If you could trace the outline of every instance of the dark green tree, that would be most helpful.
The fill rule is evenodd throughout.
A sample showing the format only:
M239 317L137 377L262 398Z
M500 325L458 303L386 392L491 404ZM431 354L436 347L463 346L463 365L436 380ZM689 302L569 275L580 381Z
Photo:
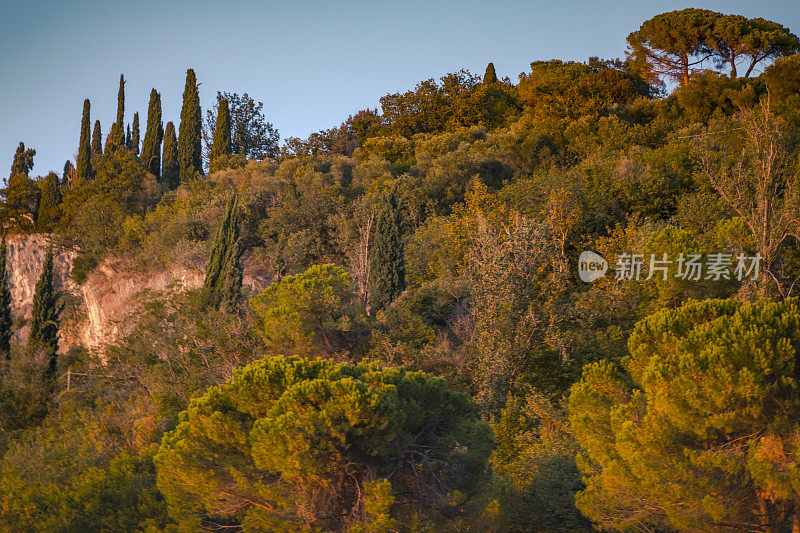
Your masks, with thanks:
M404 253L402 238L402 220L395 191L393 190L384 195L377 207L373 231L369 249L370 275L370 300L373 311L383 308L400 295L406 288Z
M168 184L171 190L177 188L180 182L179 177L178 146L173 122L168 122L165 129L163 147L163 158L162 180Z
M220 163L220 158L224 158L231 155L231 119L227 99L219 96L217 118L214 132L213 143L210 156L210 165L212 170L216 170L215 165Z
M59 321L60 312L53 280L53 249L51 245L47 252L40 277L36 284L33 303L30 335L28 345L33 348L44 350L49 362L46 377L51 378L55 377L57 360Z
M134 114L130 138L129 147L133 150L134 154L139 155L140 145L140 131L139 112L134 113Z
M5 196L2 206L2 218L12 222L20 228L26 231L32 230L35 224L40 195L40 191L33 180L28 177L28 173L34 166L33 158L37 152L32 149L26 149L24 143L20 142L15 154L11 168L12 172L8 180L8 187L3 191Z
M128 148L132 148L131 128L130 124L128 124L126 133L125 142L125 146Z
M198 173L202 174L202 144L201 140L202 126L202 117L196 78L193 69L188 69L187 73L181 113L181 121L179 127L178 143L179 177L180 181L186 180Z
M71 187L74 179L75 172L75 168L73 164L70 160L66 160L64 166L62 176L61 184L65 186Z
M487 65L483 79L483 84L490 84L495 83L499 80L496 75L495 68L492 62Z
M34 157L36 154L36 149L26 149L24 143L20 142L13 159L11 170L11 175L18 174L22 174L27 175L32 169L34 165Z
M91 149L91 153L102 155L103 150L102 143L102 139L101 124L99 120L96 120L94 126L92 134Z
M159 93L153 88L151 91L148 109L147 125L142 148L141 159L146 168L157 178L161 178L161 145L164 134L162 120L161 101Z
M118 104L116 121L112 126L111 132L107 141L106 151L126 145L125 126L124 121L125 99L124 85L125 83L123 74L121 73L118 92Z
M263 113L263 103L254 101L247 93L240 95L236 93L218 92L218 102L222 99L226 100L230 117L231 129L231 154L243 156L247 159L254 159L259 160L277 155L278 151L279 133L266 119ZM218 111L218 105L207 111L205 127L203 133L204 140L208 153L212 150L216 127Z
M55 223L58 221L60 212L61 195L58 177L54 172L50 172L39 184L41 191L36 220L37 228L40 232L44 232L51 231Z
M207 267L202 293L205 304L220 309L231 311L235 309L240 298L242 283L242 269L240 264L241 246L239 239L238 216L238 197L233 193L228 199L224 218L219 228Z
M88 183L92 175L90 135L90 102L87 98L84 102L79 145L75 178L75 185L82 185Z
M7 269L7 253L6 236L3 234L0 246L0 355L6 360L10 360L10 344L12 335L13 319L11 307L12 301Z

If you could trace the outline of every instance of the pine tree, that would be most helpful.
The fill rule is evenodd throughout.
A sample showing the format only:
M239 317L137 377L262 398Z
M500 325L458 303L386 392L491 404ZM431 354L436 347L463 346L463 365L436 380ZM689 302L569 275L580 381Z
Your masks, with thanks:
M28 175L34 166L33 159L36 154L36 150L25 147L24 142L20 142L17 148L12 162L11 175Z
M229 110L228 99L220 97L219 100L217 118L214 132L212 150L210 156L210 165L213 170L218 170L214 167L221 157L225 157L231 155L231 118Z
M91 177L92 173L91 158L90 133L90 102L87 98L84 103L79 146L75 179L75 185L79 185L87 183Z
M57 296L53 281L53 249L51 245L47 252L41 275L36 285L34 295L30 334L28 344L31 347L44 350L49 362L46 376L50 378L55 377L57 360L59 320L60 310L57 306Z
M164 134L161 113L161 103L160 94L153 88L150 95L150 100L148 108L147 126L142 148L141 159L147 169L157 178L161 178L161 144Z
M378 206L374 224L372 242L369 250L370 260L370 297L373 310L376 311L386 306L401 294L406 288L404 254L402 236L402 220L395 191L391 191L385 195Z
M488 85L494 83L498 82L498 79L496 75L495 68L492 62L487 65L483 79L483 83Z
M11 307L12 301L7 269L7 253L6 236L3 234L0 246L0 356L4 356L5 360L10 360L10 343L12 335L13 318Z
M140 141L140 133L139 112L134 113L131 135L129 146L133 151L135 155L139 155Z
M196 78L193 69L188 69L186 79L178 138L179 173L180 181L190 179L196 173L202 174L203 170L202 165L201 135L202 123L202 118Z
M94 126L92 135L91 148L92 153L102 155L102 141L101 124L99 120L96 120Z
M162 180L169 185L170 189L178 188L179 182L178 143L176 138L174 124L168 121L164 134L163 151L163 158Z
M61 202L61 196L57 174L50 172L40 184L41 193L36 220L37 222L37 229L41 232L45 232L50 231L58 220L59 216L59 206Z
M225 216L218 231L212 252L207 265L206 274L202 291L205 304L222 310L231 311L235 309L239 300L242 284L242 269L239 261L241 254L241 248L239 240L238 217L238 199L234 193L228 199Z

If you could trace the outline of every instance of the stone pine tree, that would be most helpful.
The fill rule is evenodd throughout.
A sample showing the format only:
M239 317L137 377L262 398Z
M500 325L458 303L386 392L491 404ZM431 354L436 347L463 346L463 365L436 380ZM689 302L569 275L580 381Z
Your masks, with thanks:
M6 360L10 360L10 345L12 334L13 319L12 315L11 306L12 302L8 277L7 266L7 252L6 237L4 233L0 245L0 356Z
M91 152L94 154L102 155L103 150L102 145L102 139L101 124L99 120L95 120L92 136L91 147Z
M54 224L58 221L59 215L59 206L61 202L61 195L58 177L54 172L50 172L39 184L41 191L41 197L39 202L36 220L37 229L41 232L52 231Z
M141 160L147 169L157 178L161 179L161 145L164 134L162 120L161 101L159 93L153 88L150 94L150 100L148 108L147 124L141 154Z
M188 69L187 73L181 113L181 121L179 126L178 143L179 169L180 182L190 178L196 173L203 174L201 141L202 119L197 83L193 69Z
M176 137L174 123L168 122L165 129L163 147L163 156L162 181L166 182L171 189L176 189L179 183L178 143Z
M231 154L231 118L227 99L220 97L219 100L217 118L214 132L212 149L210 156L210 165L212 170L217 170L217 166L220 164L221 158L225 158Z
M242 271L240 263L241 248L239 240L238 217L238 200L235 194L231 194L227 202L225 215L218 231L212 252L207 265L206 274L202 290L203 300L206 305L227 311L231 311L235 309L240 296L242 284Z
M53 249L51 245L47 251L41 275L36 285L34 294L31 327L28 345L33 348L43 350L48 360L48 366L45 377L51 378L55 377L57 360L59 321L60 310L58 306L57 296L53 281Z
M386 306L401 294L406 287L405 274L404 252L402 238L402 218L398 204L396 192L393 190L385 194L377 206L371 246L369 250L370 274L370 301L372 310L376 311Z
M498 80L496 75L495 68L492 62L487 65L483 79L483 84L489 84L496 83Z
M131 137L129 147L133 150L134 154L139 155L140 145L140 133L139 112L134 113L131 133Z
M84 102L79 145L75 177L75 181L76 185L85 184L90 180L92 174L91 157L90 132L90 102L87 98Z

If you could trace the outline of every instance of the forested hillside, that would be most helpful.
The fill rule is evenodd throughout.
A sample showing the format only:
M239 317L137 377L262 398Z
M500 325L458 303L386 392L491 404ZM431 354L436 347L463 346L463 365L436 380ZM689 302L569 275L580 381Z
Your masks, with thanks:
M160 92L151 90L148 110L127 109L125 78L120 76L116 121L102 125L85 99L75 153L60 175L33 176L36 150L20 142L0 205L7 238L44 233L43 265L30 313L13 315L5 237L0 252L0 531L592 531L800 531L800 302L796 298L800 266L800 40L777 22L688 8L656 16L631 33L625 59L535 61L517 78L500 77L490 62L482 76L462 69L380 98L380 109L356 110L338 127L282 141L267 116L271 105L234 92L219 92L213 109L200 109L201 81L188 69L179 122L163 124ZM111 264L146 280L172 269L195 272L205 282L193 291L182 285L142 292L118 337L95 347L83 346L63 334L82 316L75 296L96 270ZM582 281L578 258L586 250L607 261L608 273L591 282ZM72 292L53 284L53 257L70 251ZM256 265L267 286L262 292L243 282L245 265Z

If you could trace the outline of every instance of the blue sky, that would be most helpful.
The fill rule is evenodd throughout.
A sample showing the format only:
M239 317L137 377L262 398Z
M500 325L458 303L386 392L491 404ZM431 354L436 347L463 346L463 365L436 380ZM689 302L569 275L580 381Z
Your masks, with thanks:
M76 154L83 98L91 98L92 120L101 119L104 138L115 116L117 83L121 72L126 76L126 122L138 111L144 128L150 88L161 91L164 120L177 122L186 68L196 69L203 109L212 104L216 91L245 92L264 103L265 113L284 139L335 126L358 109L378 106L381 95L412 88L417 81L465 68L481 74L489 60L494 62L498 75L515 79L534 59L584 60L593 55L608 58L624 56L626 36L648 18L661 12L693 6L769 19L800 33L800 2L793 0L666 2L565 0L553 1L392 1L244 2L240 0L177 2L3 0L0 10L0 177L7 178L16 145L21 141L37 150L33 175L55 170L60 174L64 161Z

